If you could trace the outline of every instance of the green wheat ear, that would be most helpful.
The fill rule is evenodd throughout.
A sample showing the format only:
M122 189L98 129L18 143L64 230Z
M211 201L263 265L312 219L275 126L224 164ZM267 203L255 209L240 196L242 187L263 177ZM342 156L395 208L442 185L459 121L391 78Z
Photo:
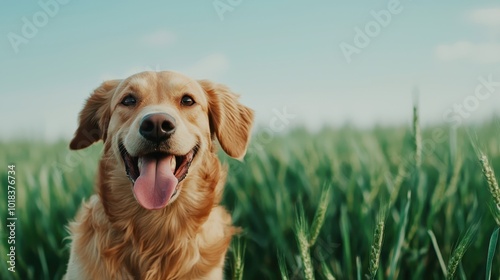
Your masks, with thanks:
M479 151L478 154L482 169L483 174L487 182L490 193L493 197L493 201L496 207L496 210L493 206L492 212L498 224L500 225L499 221L500 221L499 215L500 209L500 188L497 181L493 168L492 168L486 155L481 151Z
M242 241L238 238L235 245L234 246L234 260L233 275L232 279L235 280L242 280L243 278L244 264L244 258L246 247L246 242Z
M371 248L369 264L369 279L375 279L379 267L380 261L380 256L382 248L385 224L386 210L382 209L379 214L377 220L377 224L375 228L373 242Z
M331 185L325 185L323 189L320 197L320 201L315 214L311 228L310 234L309 245L311 247L314 245L320 233L322 227L324 223L327 211L330 198Z
M479 227L479 224L475 224L469 227L453 252L448 264L447 268L447 272L446 279L450 280L454 279L456 271L465 253L469 247L472 242L475 235Z
M297 241L303 266L303 270L304 276L306 280L314 280L314 274L312 262L309 249L310 249L309 241L308 237L309 235L309 231L307 223L305 218L304 209L301 203L298 208L297 214L297 220L295 226L295 234Z

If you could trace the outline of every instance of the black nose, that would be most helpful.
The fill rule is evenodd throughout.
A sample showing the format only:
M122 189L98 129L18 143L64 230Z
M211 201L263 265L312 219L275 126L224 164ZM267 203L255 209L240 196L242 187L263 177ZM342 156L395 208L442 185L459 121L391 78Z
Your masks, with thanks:
M175 132L175 128L176 124L175 119L171 115L164 113L155 113L144 116L141 122L139 130L140 134L149 141L158 142L165 140L171 136Z

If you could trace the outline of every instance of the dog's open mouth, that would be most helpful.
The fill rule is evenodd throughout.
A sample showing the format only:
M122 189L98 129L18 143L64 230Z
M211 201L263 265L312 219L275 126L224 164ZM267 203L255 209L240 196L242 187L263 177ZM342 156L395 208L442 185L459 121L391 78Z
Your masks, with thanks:
M129 154L123 144L119 143L119 149L124 162L127 175L133 184L133 191L137 201L146 209L160 209L165 207L173 196L177 193L179 184L187 175L190 166L196 153L196 147L185 155L175 155L164 152L155 152L147 153L134 157Z

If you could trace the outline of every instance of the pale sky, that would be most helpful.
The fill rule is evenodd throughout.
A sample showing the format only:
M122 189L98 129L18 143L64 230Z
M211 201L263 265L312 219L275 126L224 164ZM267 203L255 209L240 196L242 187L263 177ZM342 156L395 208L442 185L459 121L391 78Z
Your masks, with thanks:
M69 138L76 128L78 112L91 91L106 79L121 78L145 70L174 70L196 78L207 78L227 85L242 96L242 102L255 110L257 123L262 127L267 127L277 111L286 111L295 116L289 125L301 124L314 129L326 124L336 126L347 122L366 127L376 124L405 124L411 121L412 91L419 87L421 118L424 124L466 122L488 118L500 107L500 4L489 1L394 1L256 1L234 0L208 1L114 1L42 0L38 1L7 1L0 11L0 75L1 79L0 138L24 137L50 139ZM352 51L350 55L344 55L346 49Z

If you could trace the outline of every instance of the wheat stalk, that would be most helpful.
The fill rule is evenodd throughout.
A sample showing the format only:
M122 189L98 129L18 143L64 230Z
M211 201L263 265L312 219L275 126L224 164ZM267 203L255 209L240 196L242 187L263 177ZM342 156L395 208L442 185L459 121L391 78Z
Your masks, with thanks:
M328 185L328 186L324 188L321 194L320 201L315 214L311 228L310 234L309 245L311 247L314 245L316 241L322 227L324 223L328 206L328 201L329 203L331 185Z
M414 144L415 161L415 165L417 169L419 169L421 165L422 159L422 137L421 130L419 122L418 106L414 104L413 111L413 135L414 139L413 146Z

